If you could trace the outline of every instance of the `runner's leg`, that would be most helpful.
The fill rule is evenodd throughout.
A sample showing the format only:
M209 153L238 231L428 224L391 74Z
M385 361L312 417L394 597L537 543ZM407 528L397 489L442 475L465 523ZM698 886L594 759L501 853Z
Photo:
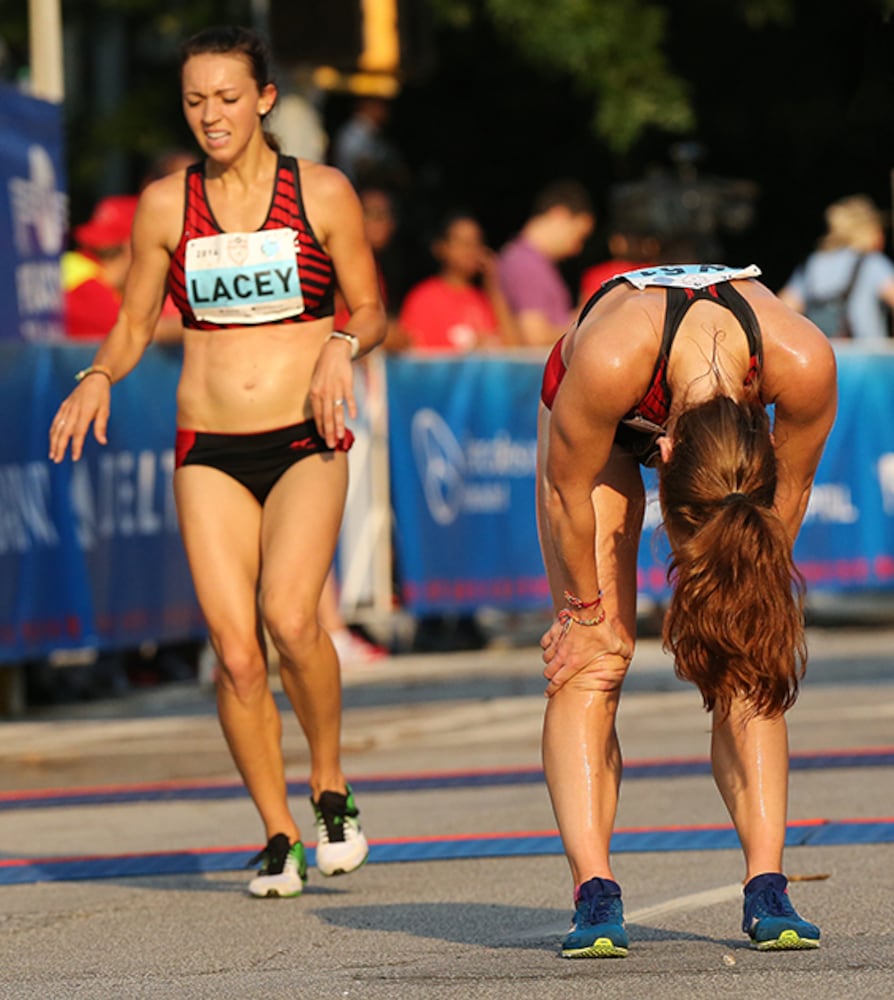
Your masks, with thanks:
M786 823L789 758L786 717L749 717L747 703L741 700L734 703L728 716L724 718L718 711L714 712L711 751L714 778L738 833L746 858L746 880L764 872L781 872Z
M597 691L590 683L584 670L548 700L543 729L543 761L547 785L575 886L594 877L613 878L609 856L610 840L615 821L622 763L615 723L621 688L611 692ZM636 622L636 559L644 506L643 489L638 467L631 457L615 448L593 494L597 528L596 557L604 609L615 625L616 631L633 647ZM555 602L561 607L563 587L558 578L558 568L547 558L547 570ZM543 530L542 497L539 521Z
M221 726L236 765L263 820L267 837L284 832L293 843L301 835L288 807L281 747L281 718L268 683L267 665L257 608L257 593L260 559L261 508L250 492L233 478L214 468L191 464L176 470L174 488L182 534L196 591L209 629L210 639L220 663L217 697Z
M338 661L331 640L319 623L318 608L322 589L334 556L347 488L348 467L346 453L324 453L307 457L288 470L276 484L265 503L261 535L262 561L260 600L264 620L278 653L283 686L307 739L311 758L310 786L315 800L325 790L344 792L346 788L340 761L341 718L341 687Z

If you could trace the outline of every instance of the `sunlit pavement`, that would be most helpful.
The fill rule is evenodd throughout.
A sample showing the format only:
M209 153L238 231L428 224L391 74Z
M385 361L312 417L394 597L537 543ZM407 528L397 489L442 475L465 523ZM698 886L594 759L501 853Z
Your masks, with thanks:
M264 837L223 745L211 692L193 684L170 685L109 702L55 708L0 727L0 995L7 997L296 997L301 998L566 997L570 989L594 996L693 998L734 990L736 997L891 998L894 970L894 630L863 629L810 630L812 661L799 703L789 716L793 759L786 866L796 907L824 930L819 952L753 953L741 932L741 854L707 767L709 724L694 690L678 682L656 640L641 642L626 687L619 728L627 765L615 844L615 873L623 887L631 950L626 960L568 962L557 958L557 945L569 922L571 885L539 767L539 735L544 703L538 648L528 645L457 654L401 656L345 673L344 760L372 846L369 864L350 876L326 880L313 870L302 899L260 902L247 896L245 863ZM286 717L284 743L293 807L309 844L314 840L306 788L307 754L297 723Z

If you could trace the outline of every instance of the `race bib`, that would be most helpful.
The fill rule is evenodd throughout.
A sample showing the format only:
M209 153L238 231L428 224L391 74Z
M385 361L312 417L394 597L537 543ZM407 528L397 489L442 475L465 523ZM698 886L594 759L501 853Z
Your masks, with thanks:
M304 301L295 256L299 249L294 229L284 228L247 233L225 233L192 239L187 243L185 261L187 296L196 319L221 325L262 324L292 317L304 311Z
M622 278L640 290L653 286L698 289L711 285L739 279L755 278L761 275L761 270L755 265L740 269L723 265L703 264L682 264L651 267L624 273Z

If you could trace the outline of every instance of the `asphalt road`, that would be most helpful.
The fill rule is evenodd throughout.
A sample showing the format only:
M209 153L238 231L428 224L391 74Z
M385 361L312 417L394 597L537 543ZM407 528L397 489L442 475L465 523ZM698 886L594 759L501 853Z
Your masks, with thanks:
M571 884L538 766L543 701L538 649L528 644L463 654L402 656L345 676L344 758L373 848L369 864L350 876L326 880L314 871L301 899L261 901L247 896L245 863L262 838L254 810L239 786L218 728L212 693L194 684L169 685L119 699L46 710L0 725L0 997L42 1000L124 998L401 998L607 998L681 1000L705 997L891 1000L894 982L894 631L884 628L810 630L812 661L800 701L789 716L793 759L787 865L795 905L824 932L818 952L765 954L752 951L740 929L742 861L706 765L709 726L694 690L678 682L656 641L641 642L622 701L620 732L626 763L614 866L623 888L631 949L628 959L572 962L559 959L556 948L571 916ZM297 723L287 717L283 741L296 815L312 840L311 811L306 796L307 753Z

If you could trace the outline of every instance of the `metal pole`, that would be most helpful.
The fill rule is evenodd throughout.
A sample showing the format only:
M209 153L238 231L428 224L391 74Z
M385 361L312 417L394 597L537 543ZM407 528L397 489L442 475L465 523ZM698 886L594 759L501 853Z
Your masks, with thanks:
M30 90L35 97L61 103L64 97L61 0L28 0L30 67Z

